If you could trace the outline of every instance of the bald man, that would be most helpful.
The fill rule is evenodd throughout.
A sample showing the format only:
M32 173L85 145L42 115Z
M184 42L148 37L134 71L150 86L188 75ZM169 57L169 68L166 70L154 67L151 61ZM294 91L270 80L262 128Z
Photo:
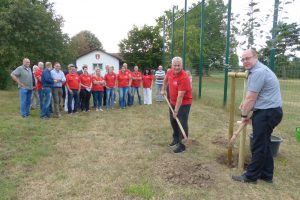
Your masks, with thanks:
M30 112L30 108L32 93L35 86L35 80L32 71L30 67L30 61L27 57L23 59L23 64L15 69L11 74L12 79L18 84L20 100L21 117L26 118L29 116Z
M273 71L259 61L258 60L257 52L252 49L248 49L242 54L242 58L241 60L245 69L250 71L249 72L247 88L247 93L244 101L241 106L241 121L246 123L249 121L248 116L249 112L253 110L252 122L253 130L253 137L251 149L252 155L251 161L246 172L240 176L232 176L232 180L248 183L256 183L258 179L262 180L271 184L273 180L274 163L270 145L271 145L271 135L274 129L281 121L283 115L282 108L282 103L279 80L273 72Z

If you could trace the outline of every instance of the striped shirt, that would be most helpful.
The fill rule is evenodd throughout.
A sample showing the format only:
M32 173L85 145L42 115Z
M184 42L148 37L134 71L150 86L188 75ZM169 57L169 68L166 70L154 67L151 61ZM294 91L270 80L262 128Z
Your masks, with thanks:
M163 84L164 76L165 78L165 73L162 69L161 71L159 70L158 70L155 72L156 84L162 85Z

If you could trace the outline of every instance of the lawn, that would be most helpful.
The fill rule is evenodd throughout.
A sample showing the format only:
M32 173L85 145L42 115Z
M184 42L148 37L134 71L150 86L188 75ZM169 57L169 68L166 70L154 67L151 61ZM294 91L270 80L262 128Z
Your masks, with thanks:
M223 89L222 78L208 77L203 80L203 96L201 100L194 100L189 119L190 133L190 141L186 152L178 155L173 153L167 144L171 141L171 129L168 118L167 103L154 103L150 106L134 106L125 110L115 109L109 112L100 112L80 113L71 116L64 114L62 118L43 121L39 119L39 110L34 110L28 119L22 119L19 115L18 96L17 91L0 91L0 199L125 199L261 199L299 199L300 175L300 143L295 142L294 131L299 116L295 113L298 107L299 97L293 95L290 100L285 100L286 109L289 111L281 125L276 129L276 133L283 137L285 141L281 144L279 153L275 159L275 174L274 183L270 184L259 181L257 185L237 183L231 180L231 175L241 173L235 168L230 168L225 165L227 132L228 126L228 114L227 109L222 108ZM297 85L293 88L282 83L282 88L294 95ZM234 151L236 160L238 148L234 147ZM194 89L198 80L194 79ZM242 86L238 86L238 90L242 91ZM249 127L248 133L252 132Z

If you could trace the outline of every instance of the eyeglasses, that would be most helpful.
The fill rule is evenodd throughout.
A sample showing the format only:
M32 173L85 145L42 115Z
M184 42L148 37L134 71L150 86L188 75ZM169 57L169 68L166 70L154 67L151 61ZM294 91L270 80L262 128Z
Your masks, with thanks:
M174 67L178 67L182 65L173 65Z
M245 62L250 60L253 56L249 57L246 57L241 59L241 62Z

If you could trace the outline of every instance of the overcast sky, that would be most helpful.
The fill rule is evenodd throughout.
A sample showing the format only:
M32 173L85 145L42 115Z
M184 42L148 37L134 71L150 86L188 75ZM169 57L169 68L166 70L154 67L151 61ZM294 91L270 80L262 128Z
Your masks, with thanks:
M82 30L88 30L95 34L102 43L103 47L107 52L114 53L119 51L118 43L127 36L128 31L132 29L133 25L142 26L145 24L150 25L155 25L155 20L164 13L165 10L172 9L172 5L178 5L179 9L184 8L184 0L49 0L50 2L54 2L54 8L57 14L63 17L65 21L63 31L71 37L73 36ZM284 10L289 13L279 12L279 19L282 19L288 15L290 22L296 22L300 24L300 17L299 13L300 9L300 0L295 0L294 4L284 6ZM238 13L245 14L249 0L232 0L232 13ZM262 14L273 11L274 0L260 0L260 8ZM188 0L188 8L192 3L196 3L199 1L193 0ZM286 2L287 0L282 0Z

